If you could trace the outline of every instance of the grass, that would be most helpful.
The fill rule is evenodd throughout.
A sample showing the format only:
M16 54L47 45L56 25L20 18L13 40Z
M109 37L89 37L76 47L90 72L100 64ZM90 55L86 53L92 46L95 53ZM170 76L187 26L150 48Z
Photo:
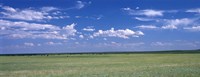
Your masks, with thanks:
M177 54L163 54L159 53L155 54L149 54L151 53L147 54L73 54L57 55L41 56L35 55L37 56L0 56L0 77L199 77L200 75L200 55L199 53Z

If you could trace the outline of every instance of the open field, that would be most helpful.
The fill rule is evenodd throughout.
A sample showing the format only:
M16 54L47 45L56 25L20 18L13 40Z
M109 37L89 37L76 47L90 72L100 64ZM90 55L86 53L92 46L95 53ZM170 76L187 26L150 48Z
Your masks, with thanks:
M0 77L199 77L200 75L200 54L198 53L173 54L152 53L144 54L140 53L142 54L71 54L57 55L41 56L37 55L33 56L0 56Z

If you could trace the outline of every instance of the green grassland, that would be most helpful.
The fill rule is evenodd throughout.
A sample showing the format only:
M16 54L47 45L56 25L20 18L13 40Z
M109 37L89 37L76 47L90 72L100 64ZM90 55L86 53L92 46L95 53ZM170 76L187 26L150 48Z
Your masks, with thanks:
M200 75L200 54L198 53L190 53L178 54L164 53L166 54L158 53L152 53L144 54L146 53L135 54L131 53L133 54L72 54L56 55L42 56L38 55L30 56L0 56L0 77L199 77Z

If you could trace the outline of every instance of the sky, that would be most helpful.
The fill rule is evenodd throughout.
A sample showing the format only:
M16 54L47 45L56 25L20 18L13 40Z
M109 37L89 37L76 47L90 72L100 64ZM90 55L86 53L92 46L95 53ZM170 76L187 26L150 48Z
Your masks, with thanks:
M63 52L67 53L82 52L96 52L119 51L148 51L171 50L185 50L200 49L200 0L76 0L9 0L0 0L0 54L30 53L58 53Z

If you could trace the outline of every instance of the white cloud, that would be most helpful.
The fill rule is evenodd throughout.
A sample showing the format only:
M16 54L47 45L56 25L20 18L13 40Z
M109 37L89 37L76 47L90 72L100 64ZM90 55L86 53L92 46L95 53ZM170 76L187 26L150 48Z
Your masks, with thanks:
M5 30L7 28L3 26L2 27L1 25L0 30Z
M135 17L136 20L143 21L152 21L156 19L149 18L139 17Z
M172 43L162 42L153 42L152 41L151 46L172 46L173 44Z
M121 47L123 45L121 43L113 41L109 42L104 42L98 43L92 46L99 47Z
M81 18L81 16L75 16L75 18Z
M30 23L25 22L21 21L19 22L15 22L4 20L0 20L0 23L1 27L5 27L15 29L13 28L18 27L18 29L25 30L43 30L47 29L54 30L59 30L59 27L52 25L48 24L44 24Z
M1 8L9 12L17 12L17 10L13 8L8 6L5 6Z
M45 12L55 11L56 10L60 10L58 8L54 7L42 7L41 10ZM58 12L57 11L57 13L58 13Z
M175 25L186 25L190 24L193 20L192 19L184 18L183 19L179 19L169 20L165 20L169 23Z
M95 37L91 35L90 36L89 34L89 38L92 39Z
M109 29L111 30L104 30L106 31L100 30L99 31L94 33L93 36L95 37L99 36L106 37L117 37L127 39L131 36L135 37L139 37L140 35L144 35L144 33L140 31L136 31L136 32L129 29L121 30L123 29L115 30L114 29L114 28Z
M96 17L96 20L98 20L102 19L103 15L100 15Z
M79 38L83 39L85 37L83 35L79 35Z
M84 31L94 31L96 29L88 28L83 28Z
M76 8L79 9L83 8L85 6L85 2L79 1L77 1Z
M48 14L44 14L44 13L32 10L27 9L25 10L18 11L13 13L14 12L2 12L2 14L3 14L5 18L14 19L27 20L40 20L45 19L45 15L46 15Z
M138 7L134 8L137 9L141 9Z
M110 44L110 46L121 46L121 43L116 42L112 41ZM108 43L108 45L109 45L109 44Z
M76 1L76 3L74 7L68 8L71 9L81 9L88 5L92 3L91 1L87 2L80 1Z
M129 15L141 15L150 17L163 16L164 11L158 10L149 9L141 10L136 10L129 8L122 8L122 10L123 10L127 12L128 12Z
M146 44L143 42L138 42L134 43L126 43L122 45L125 47L133 47L140 46Z
M192 23L193 23L194 20L192 19L187 18L184 18L180 19L170 19L172 20L168 19L166 19L162 22L166 23L166 25L161 27L164 29L177 29L179 25L180 26L186 26Z
M77 45L81 43L77 42L75 42L76 45L77 43Z
M34 43L26 43L28 42L24 43L25 46L35 46Z
M1 6L2 9L4 9L1 13L0 11L0 15L2 15L2 17L0 18L13 19L23 20L30 21L44 21L46 18L46 20L53 19L58 19L62 17L55 15L53 15L52 11L57 11L60 9L53 7L44 7L37 9L31 8L27 8L23 9L15 8L7 6Z
M177 29L177 26L173 25L165 25L167 26L163 26L160 28L165 29Z
M107 39L108 38L104 38L102 39L106 41Z
M37 44L37 46L41 46L41 44Z
M141 46L145 44L144 42L138 42L132 43L134 42L128 43L123 43L111 41L112 42L103 43L99 43L93 46L102 47L114 47L127 48L132 47L130 48L137 47Z
M54 42L51 41L46 43L48 45L62 45L62 43L60 42Z
M191 31L200 31L200 26L195 26L191 27L184 27L183 29Z
M82 30L87 31L95 31L95 30L92 26L88 26L88 27L82 29Z
M153 25L145 25L137 26L134 28L147 29L157 29L155 28L159 29L157 28L162 29L177 29L185 27L186 30L187 26L190 26L198 23L194 22L198 20L195 18L183 18L181 19L160 19L156 20L156 24L160 24L164 26L158 27L157 27ZM142 17L140 20L140 16L138 19L137 17L135 18L142 21L146 21L146 19L142 19ZM148 22L148 19L147 20Z
M195 8L197 9L192 9L186 10L186 12L199 13L200 15L200 8Z
M163 11L156 10L148 9L146 10L141 10L144 11L140 14L142 15L151 16L149 17L158 16L163 16Z
M182 47L184 46L187 47L198 47L200 44L200 42L198 41L194 41L182 40L177 40L175 41L176 45L178 45Z
M140 26L136 26L136 28L145 29L155 29L159 28L153 25L142 25Z
M46 24L29 23L25 22L15 22L4 20L0 20L0 28L1 28L0 32L0 36L3 36L9 38L35 38L52 39L66 39L71 36L75 36L75 35L77 31L74 27L76 24L66 25L65 27L61 28L54 25Z
M77 25L74 23L70 24L72 25L66 25L66 26L62 28L61 32L64 33L63 36L74 36L77 31L74 27Z

